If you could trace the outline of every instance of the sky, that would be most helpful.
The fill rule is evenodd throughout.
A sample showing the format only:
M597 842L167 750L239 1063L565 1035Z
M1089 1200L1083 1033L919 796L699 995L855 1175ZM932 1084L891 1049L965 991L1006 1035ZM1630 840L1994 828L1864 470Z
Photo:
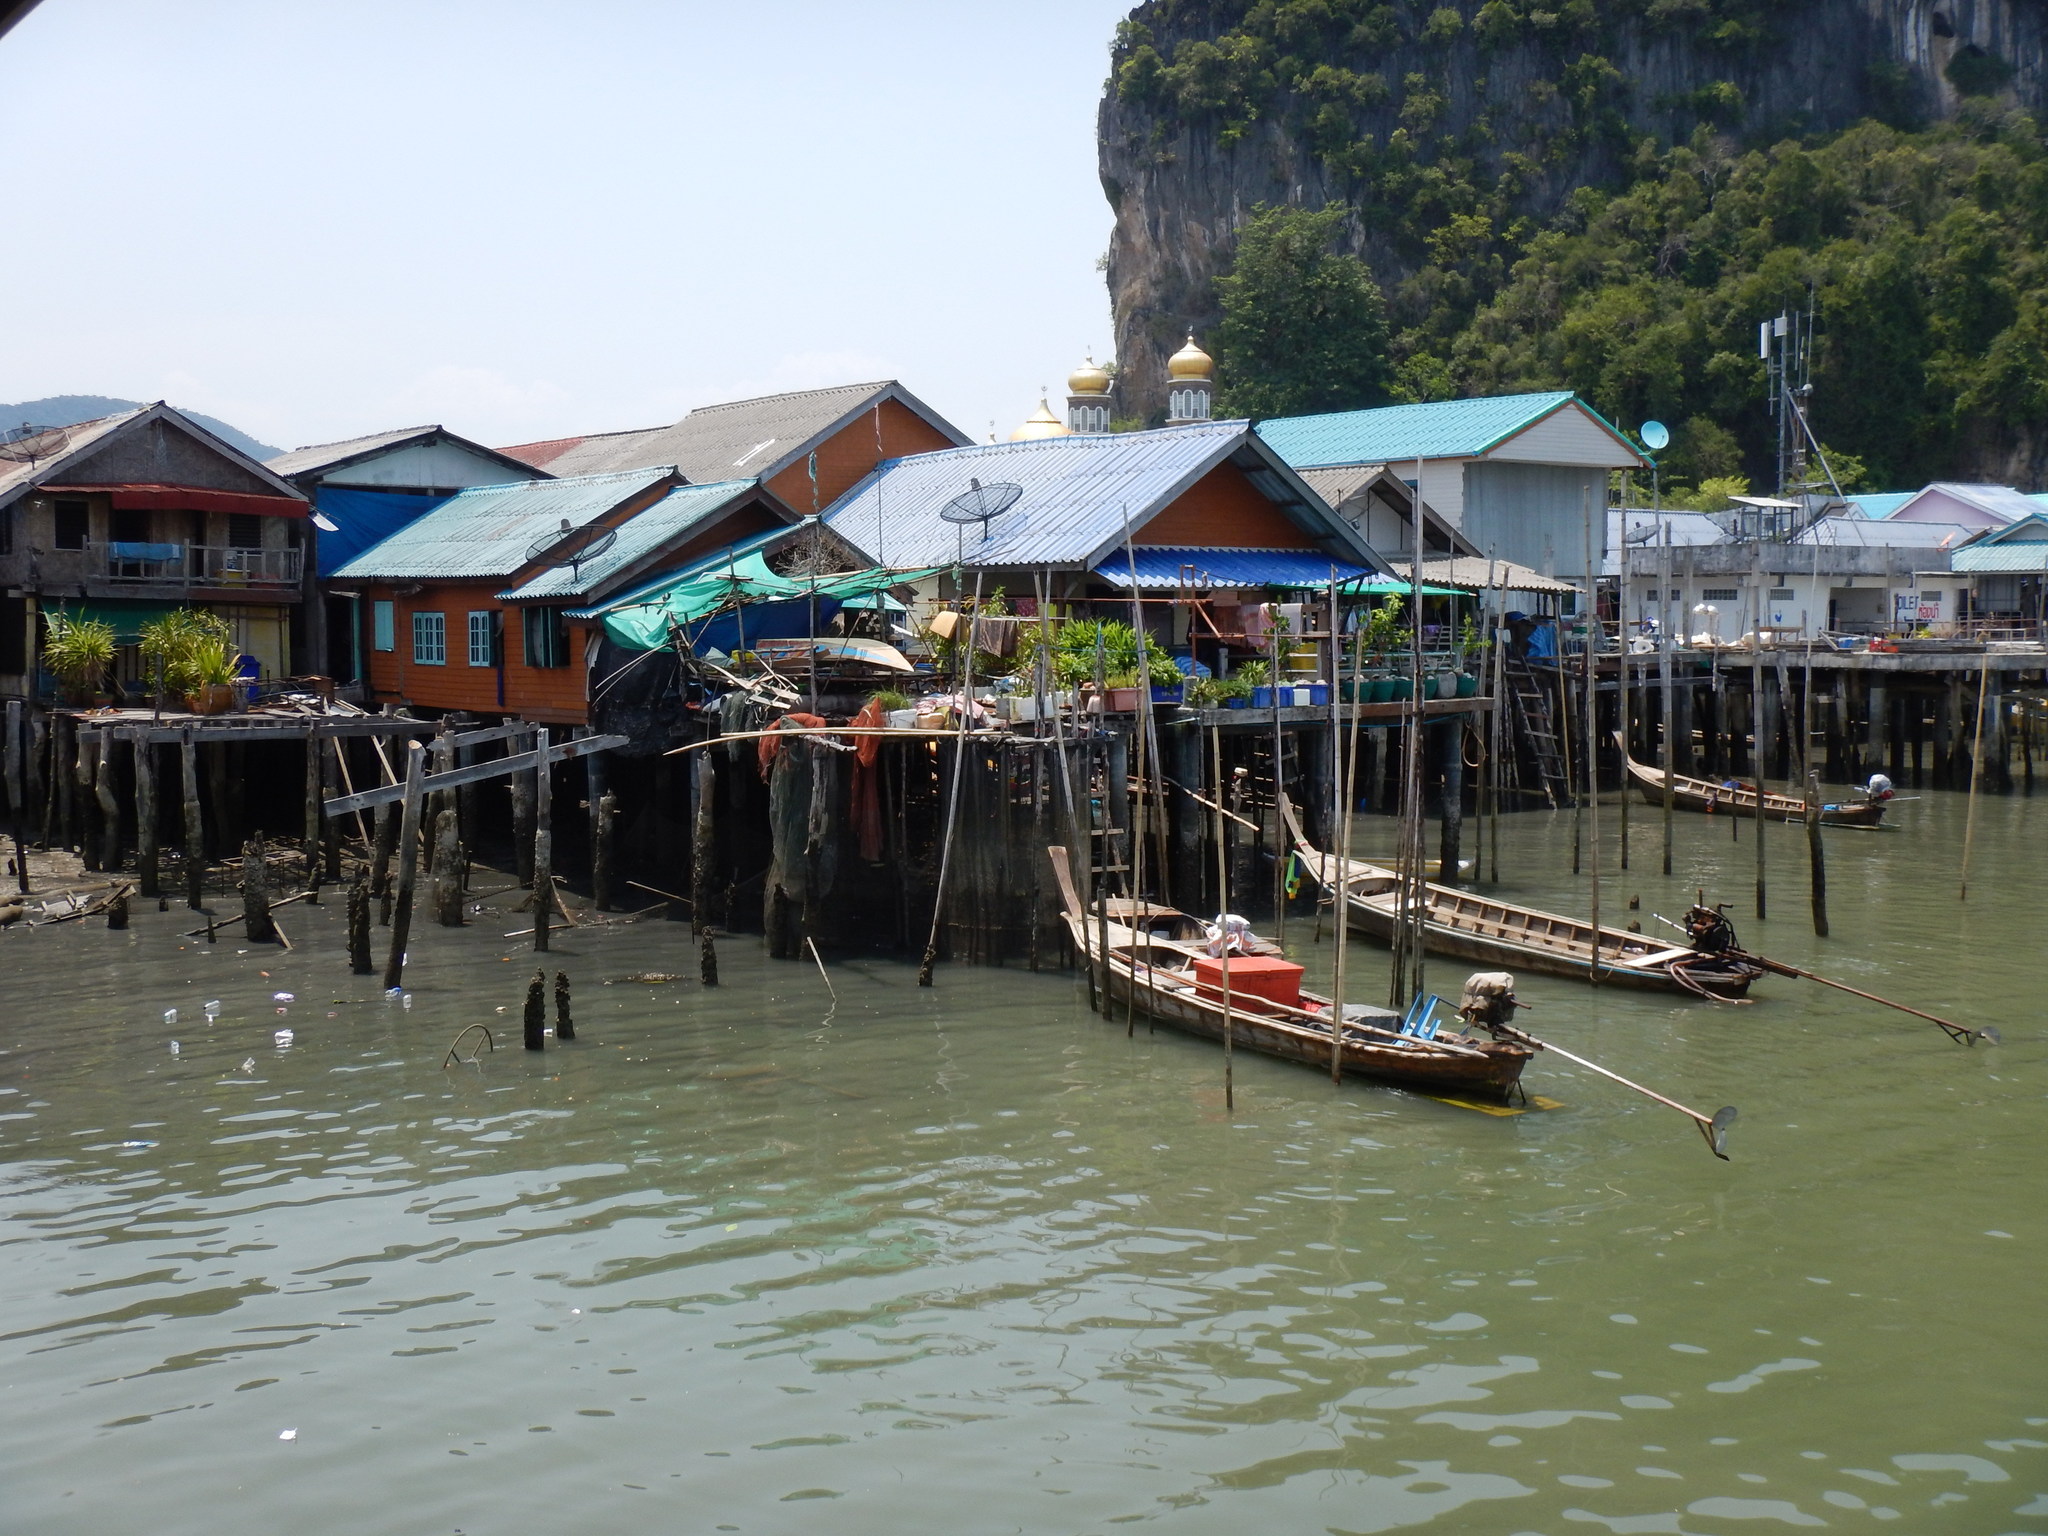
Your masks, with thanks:
M1112 219L1096 175L1094 124L1111 35L1130 0L1045 0L1027 8L954 0L648 0L417 0L317 5L300 0L46 0L0 43L0 139L18 176L0 257L0 400L78 393L171 400L286 448L430 421L491 445L672 422L697 404L893 376L975 439L1010 432L1088 351L1106 360L1112 333L1101 271Z

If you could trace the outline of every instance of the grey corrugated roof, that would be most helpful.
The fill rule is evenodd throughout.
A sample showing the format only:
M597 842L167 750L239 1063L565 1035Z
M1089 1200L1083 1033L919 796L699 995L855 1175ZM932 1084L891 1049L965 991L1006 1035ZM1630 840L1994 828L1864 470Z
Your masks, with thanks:
M425 425L392 430L327 444L302 446L276 456L265 462L273 472L287 478L311 469L323 468L338 462L428 435L441 430L437 425Z
M771 396L698 408L674 425L585 437L552 457L533 459L557 475L608 472L654 464L673 464L690 483L717 483L740 477L767 478L810 450L820 438L885 397L900 399L960 444L968 439L893 381L875 381ZM548 446L530 443L503 451L524 459L521 449Z
M510 478L525 479L537 474L549 475L553 473L456 434L437 423L380 432L332 443L299 447L267 461L267 467L274 473L287 478L340 467L386 450L415 443L443 439L479 456L505 463Z
M526 552L535 542L558 532L565 519L573 529L601 519L628 500L674 476L670 465L616 474L544 480L467 488L342 566L333 576L346 579L507 578L530 565Z
M1135 529L1215 466L1230 459L1326 551L1382 571L1384 566L1336 514L1239 420L1124 434L1085 434L966 447L890 460L825 511L825 524L876 564L901 568L954 563L957 546L969 565L1090 568L1123 539L1127 518ZM960 528L940 518L940 509L978 479L984 484L1015 483L1024 490L1014 507L991 524L985 540L978 525Z
M758 483L752 479L681 487L620 525L615 543L601 555L578 564L544 568L518 587L498 594L501 599L510 601L580 597L600 591L606 583L675 540L680 539L755 490Z
M1833 516L1819 519L1793 537L1792 543L1830 547L1878 547L1935 549L1954 548L1967 537L1967 531L1960 525L1930 522L1875 520L1859 516Z

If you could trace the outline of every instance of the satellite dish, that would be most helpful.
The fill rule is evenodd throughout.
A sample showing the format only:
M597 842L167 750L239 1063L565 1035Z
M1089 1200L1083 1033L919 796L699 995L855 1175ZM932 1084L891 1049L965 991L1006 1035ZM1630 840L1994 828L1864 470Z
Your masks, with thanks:
M617 529L589 525L574 527L564 518L556 535L536 541L526 552L526 562L556 567L569 566L580 572L580 564L609 551L617 541Z
M970 479L970 489L949 501L941 510L940 515L943 520L960 525L980 523L984 541L989 537L989 524L997 517L1011 509L1023 494L1021 485L1000 482L984 485L977 479Z
M1659 421L1650 420L1642 423L1639 432L1640 440L1653 452L1662 451L1670 443L1670 433L1667 427Z
M32 465L52 459L64 450L69 441L69 432L66 428L25 424L0 433L0 461Z

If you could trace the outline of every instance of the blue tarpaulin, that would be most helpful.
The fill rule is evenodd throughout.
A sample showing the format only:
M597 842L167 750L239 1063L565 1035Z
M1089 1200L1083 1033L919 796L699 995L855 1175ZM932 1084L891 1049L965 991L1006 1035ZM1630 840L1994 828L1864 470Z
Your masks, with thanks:
M315 492L315 515L334 525L332 529L318 524L318 570L324 577L451 498L444 496L396 493L321 485Z

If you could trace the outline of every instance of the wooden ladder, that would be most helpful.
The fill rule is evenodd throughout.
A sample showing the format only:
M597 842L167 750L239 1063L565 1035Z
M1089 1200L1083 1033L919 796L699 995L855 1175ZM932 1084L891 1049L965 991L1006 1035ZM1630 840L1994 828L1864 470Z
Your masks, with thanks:
M1516 734L1536 768L1539 784L1548 804L1554 809L1572 803L1571 781L1555 729L1551 687L1524 662L1508 662L1505 667L1505 679L1512 702Z

